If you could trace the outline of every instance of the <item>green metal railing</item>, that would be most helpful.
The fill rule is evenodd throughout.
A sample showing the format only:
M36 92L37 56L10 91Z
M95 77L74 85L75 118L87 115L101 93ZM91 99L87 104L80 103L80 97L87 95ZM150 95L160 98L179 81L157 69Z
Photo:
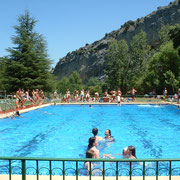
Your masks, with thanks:
M88 176L90 180L92 179L92 176L102 176L103 180L108 176L112 176L116 178L116 180L120 179L121 176L128 176L130 180L135 176L141 176L143 180L145 180L146 176L154 176L156 180L161 176L168 176L169 180L174 176L180 176L180 159L64 159L50 158L52 159L45 158L41 158L9 157L0 157L0 175L4 174L8 175L8 179L11 180L13 175L18 174L22 176L22 180L26 180L26 176L29 175L29 169L33 169L34 171L33 175L35 175L35 179L39 180L40 176L44 174L40 171L43 169L46 170L46 175L48 175L50 180L52 180L52 177L56 175L55 170L59 170L58 176L61 176L63 180L65 180L68 175L68 171L73 171L73 175L76 180L78 180L80 176ZM88 161L90 164L90 168L87 174L81 174L80 171L85 168L81 164ZM95 163L101 163L101 167L95 168L97 167L92 165ZM14 172L14 168L19 168L20 172ZM55 162L60 164L56 167L53 165ZM40 166L41 162L43 162L47 165ZM99 174L94 173L95 169ZM18 161L19 166L15 163ZM29 162L33 163L30 166ZM6 173L3 168L6 168ZM114 173L109 174L110 171ZM125 171L127 173L121 173Z

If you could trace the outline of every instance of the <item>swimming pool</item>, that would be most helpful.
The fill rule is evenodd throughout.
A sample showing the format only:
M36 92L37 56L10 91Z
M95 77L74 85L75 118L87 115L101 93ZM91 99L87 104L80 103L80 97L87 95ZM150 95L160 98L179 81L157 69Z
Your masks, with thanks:
M180 158L179 150L180 148L180 110L178 110L176 106L170 105L124 105L120 106L114 105L94 105L90 109L88 105L57 105L43 108L25 113L13 120L10 118L0 119L0 142L1 146L0 151L0 156L41 157L66 158L85 158L85 153L88 144L88 140L92 135L92 128L96 127L100 130L98 135L104 137L104 131L110 128L115 139L115 143L107 144L103 144L99 147L100 151L100 155L109 153L112 154L121 153L123 148L130 145L135 146L137 158ZM121 158L121 156L116 156L116 158Z

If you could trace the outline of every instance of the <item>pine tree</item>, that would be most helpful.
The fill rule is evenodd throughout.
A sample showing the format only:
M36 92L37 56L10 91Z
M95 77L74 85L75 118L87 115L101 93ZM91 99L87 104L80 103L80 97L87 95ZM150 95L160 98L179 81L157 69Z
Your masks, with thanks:
M4 78L5 68L6 68L5 63L7 59L7 57L0 57L0 91L5 89L3 82Z
M34 29L37 22L32 16L31 18L29 11L25 11L24 15L20 15L18 19L19 25L13 26L16 32L16 36L12 36L12 42L17 46L7 49L10 54L9 59L7 62L6 75L6 82L5 80L6 87L9 92L15 92L19 88L30 89L34 89L38 88L47 91L51 89L50 83L51 79L51 75L49 71L50 69L50 60L47 54L47 44L42 35L37 33Z

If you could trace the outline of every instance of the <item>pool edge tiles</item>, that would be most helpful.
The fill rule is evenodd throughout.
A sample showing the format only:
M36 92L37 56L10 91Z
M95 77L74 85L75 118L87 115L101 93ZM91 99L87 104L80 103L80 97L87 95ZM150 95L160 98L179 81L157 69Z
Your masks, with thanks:
M137 104L142 105L140 104L145 105L156 105L158 104L167 105L165 104L170 105L174 105L178 106L178 104L177 103L163 102L155 102L152 101L148 102L123 102L120 104L125 105L139 105ZM76 102L72 103L57 103L57 105L91 105L89 104L94 105L117 105L117 103L106 103L102 102L104 103L96 102L79 102L75 103ZM20 113L24 113L27 112L41 108L53 105L52 103L48 103L48 104L39 105L39 106L32 107L25 109L19 110ZM10 117L14 114L14 112L10 112L8 113L0 114L0 119L2 119Z
M19 110L20 114L23 113L27 112L41 108L46 107L51 105L53 104L42 104L44 105L40 105L38 106L32 107L25 109ZM8 112L10 113L0 114L0 119L2 119L10 117L15 113L13 112Z

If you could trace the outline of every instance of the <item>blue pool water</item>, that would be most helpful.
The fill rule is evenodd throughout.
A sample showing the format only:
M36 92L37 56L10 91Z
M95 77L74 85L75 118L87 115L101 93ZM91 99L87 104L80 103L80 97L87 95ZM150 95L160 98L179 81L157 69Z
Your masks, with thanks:
M104 137L104 131L110 128L115 139L115 143L108 144L102 143L100 147L100 155L110 153L110 154L121 153L123 148L130 145L135 146L137 158L180 158L179 148L180 150L180 110L178 110L176 106L168 105L124 105L120 106L114 105L94 105L90 109L88 105L58 105L47 107L21 114L21 117L16 117L14 121L10 118L0 119L0 156L42 157L65 158L85 158L85 153L88 144L88 140L92 135L92 128L97 127L99 130L99 136ZM116 158L121 158L121 156L116 156Z

